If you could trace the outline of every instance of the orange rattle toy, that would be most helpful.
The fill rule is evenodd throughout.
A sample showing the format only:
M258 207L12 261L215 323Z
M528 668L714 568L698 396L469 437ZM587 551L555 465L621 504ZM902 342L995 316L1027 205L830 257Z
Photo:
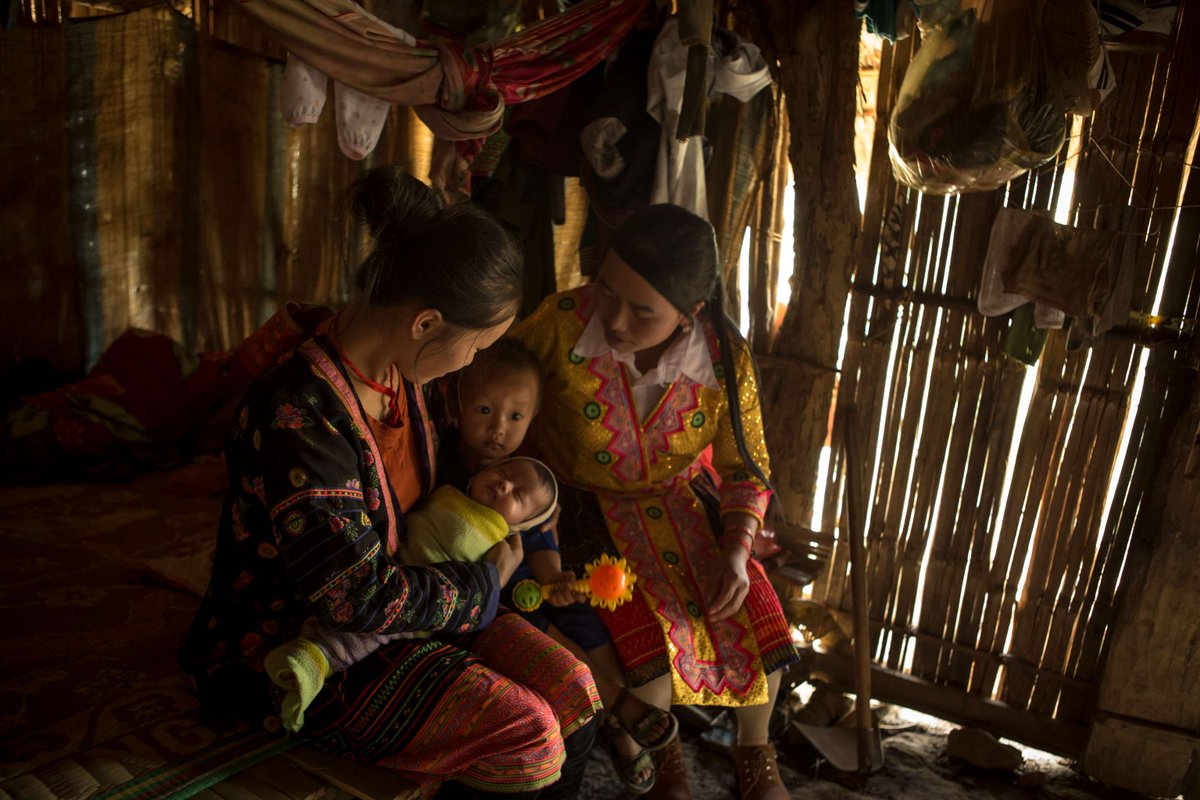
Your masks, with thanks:
M624 558L613 559L606 554L586 565L586 575L569 584L572 591L587 595L591 605L605 607L611 610L632 598L632 589L638 577L631 571ZM531 579L523 579L513 587L513 603L520 612L532 612L538 608L549 594L551 587L542 585Z

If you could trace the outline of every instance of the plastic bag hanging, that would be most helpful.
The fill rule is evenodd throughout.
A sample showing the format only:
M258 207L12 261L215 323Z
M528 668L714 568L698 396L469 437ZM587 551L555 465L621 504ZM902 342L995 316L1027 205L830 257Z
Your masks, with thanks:
M889 156L897 181L932 194L991 190L1056 156L1065 139L1066 123L1062 101L1050 80L1041 23L1042 0L963 0L955 6L942 1L935 12L921 16L922 41L905 74L889 126Z

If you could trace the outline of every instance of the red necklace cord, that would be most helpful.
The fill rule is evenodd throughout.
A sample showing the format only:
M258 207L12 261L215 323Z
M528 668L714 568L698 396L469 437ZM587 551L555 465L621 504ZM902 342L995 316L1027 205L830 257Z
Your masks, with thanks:
M385 385L367 376L351 361L342 348L339 338L336 334L336 321L330 328L331 338L339 357L345 365L360 381L373 390L383 395L388 399L387 424L393 427L398 427L401 422L401 409L399 392L395 385L399 383L399 374L394 365L389 365L385 379L393 385Z

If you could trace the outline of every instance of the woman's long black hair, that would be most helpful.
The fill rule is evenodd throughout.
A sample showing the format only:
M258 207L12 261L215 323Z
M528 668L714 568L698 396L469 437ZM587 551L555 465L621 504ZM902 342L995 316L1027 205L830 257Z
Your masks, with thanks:
M734 343L745 343L736 326L725 313L724 290L720 275L715 232L710 223L682 207L671 204L655 204L634 211L621 222L614 231L609 244L621 259L645 279L680 311L688 315L697 302L705 301L717 336L731 423L739 453L748 469L770 490L771 482L749 451L745 439L738 379L733 352Z

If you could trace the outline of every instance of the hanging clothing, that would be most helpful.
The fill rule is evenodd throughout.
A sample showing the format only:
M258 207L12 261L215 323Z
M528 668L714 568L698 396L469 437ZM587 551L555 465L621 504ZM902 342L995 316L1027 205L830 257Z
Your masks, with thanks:
M649 203L662 127L646 110L647 78L651 54L659 28L638 28L629 34L605 69L601 88L580 135L584 159L580 177L588 196L587 218L581 236L579 249L581 274L594 276L612 230L628 210Z
M1147 3L1140 0L1099 0L1096 4L1101 22L1102 31L1107 37L1116 38L1131 32L1137 32L1165 37L1169 36L1173 28L1177 14L1178 4L1160 1Z
M1047 326L1039 325L1037 316L1038 312L1032 304L1026 303L1012 311L1010 326L1005 335L1002 352L1028 366L1036 365L1044 349L1048 336Z
M605 58L620 43L642 13L649 0L587 0L499 42L468 46L445 41L423 42L377 19L352 0L243 0L235 6L253 17L291 54L317 72L384 103L411 106L436 136L430 175L444 193L458 200L469 198L469 165L482 146L482 140L500 129L506 105L528 101L567 86Z
M752 559L746 566L752 585L743 607L734 617L714 624L704 616L704 602L723 568L717 538L723 514L743 511L761 520L771 493L744 464L733 435L717 338L706 314L697 318L716 385L706 385L679 370L647 415L639 414L627 365L607 352L585 357L576 349L593 317L592 285L551 296L514 333L538 354L544 380L542 407L535 425L538 452L560 479L560 548L565 566L578 570L601 553L624 556L638 576L636 598L613 611L599 610L633 686L670 673L676 703L737 706L766 702L765 675L798 658L781 606L760 565ZM750 350L740 341L734 356L747 447L762 470L769 468ZM700 456L711 446L713 467L723 476L719 492L705 473Z
M354 160L362 160L376 146L391 107L389 103L379 100L335 80L335 121L339 147L346 156ZM293 127L317 122L324 107L328 78L293 55L288 54L281 90L281 100L285 119Z
M599 205L602 213L607 214L647 201L652 184L653 167L661 128L655 119L646 111L647 79L652 51L660 29L646 28L632 31L609 62L605 66L601 85L580 134L580 142L587 168L582 177L593 205Z
M1095 110L1116 87L1116 74L1112 67L1101 34L1101 27L1096 6L1089 0L1068 0L1064 2L1047 3L1042 11L1040 21L1042 34L1045 40L1045 55L1048 79L1060 97L1063 109L1070 114L1086 115Z
M867 32L877 35L892 43L907 36L907 31L899 23L908 5L908 0L855 0L854 7L856 17L864 21Z
M777 133L776 97L773 91L760 91L745 103L729 95L716 95L708 111L706 136L714 152L722 155L710 163L706 172L706 183L710 220L717 233L718 251L722 260L722 274L729 276L740 253L746 228L750 226L754 203L759 188L769 175Z
M647 111L661 126L659 149L650 201L654 203L670 202L683 207L707 219L708 211L706 184L706 142L703 136L686 136L678 129L688 67L689 48L680 41L677 19L671 18L663 25L652 51L648 77ZM772 82L769 70L757 46L744 42L727 32L726 39L733 37L734 44L725 48L710 64L710 83L703 95L728 94L744 103Z
M472 200L502 221L521 244L525 267L521 315L531 313L543 297L557 289L556 278L554 227L557 215L562 214L564 186L562 177L520 160L511 141L491 175L481 179L476 173L472 186Z
M1110 262L1118 234L1112 231L1077 228L1056 223L1044 213L1004 207L997 215L989 240L977 304L981 313L990 316L1006 313L1027 302L1037 303L1037 327L1061 327L1066 316L1090 317L1098 313L1112 293L1117 267Z

